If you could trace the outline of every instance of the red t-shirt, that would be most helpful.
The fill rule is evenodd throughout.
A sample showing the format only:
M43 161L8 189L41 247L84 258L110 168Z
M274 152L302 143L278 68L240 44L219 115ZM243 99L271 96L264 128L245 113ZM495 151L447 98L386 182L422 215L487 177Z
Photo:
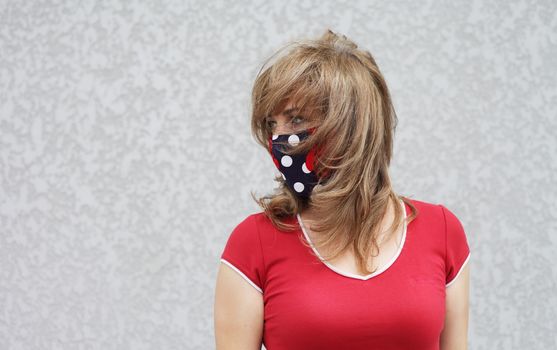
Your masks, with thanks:
M442 204L436 204L410 199L418 211L418 215L409 225L405 225L400 247L390 262L374 273L364 277L344 272L327 263L319 261L308 248L299 239L311 240L301 226L296 231L288 232L276 229L263 212L251 214L236 226L230 235L221 256L221 261L232 267L252 286L264 296L264 320L263 343L267 350L326 349L438 350L440 334L444 326L446 287L453 283L471 256L465 232L458 218ZM408 217L411 208L400 201ZM298 217L292 217L290 222L299 224Z

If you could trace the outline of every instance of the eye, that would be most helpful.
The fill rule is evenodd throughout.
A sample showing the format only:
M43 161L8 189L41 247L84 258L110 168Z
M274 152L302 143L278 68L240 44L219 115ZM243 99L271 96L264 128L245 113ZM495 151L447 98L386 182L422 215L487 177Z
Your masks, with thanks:
M306 120L301 116L294 116L292 119L292 123L295 124L300 124L304 122ZM299 120L296 122L294 121Z
M295 129L293 130L298 130L300 126L306 122L305 118L303 116L297 115L295 116L291 116L289 122L287 123L293 126L291 127ZM269 118L268 117L265 121L265 125L268 131L270 132L274 132L277 125L277 122Z
M272 131L274 127L276 124L276 122L272 120L268 120L268 118L265 123L266 123L266 126L268 130Z

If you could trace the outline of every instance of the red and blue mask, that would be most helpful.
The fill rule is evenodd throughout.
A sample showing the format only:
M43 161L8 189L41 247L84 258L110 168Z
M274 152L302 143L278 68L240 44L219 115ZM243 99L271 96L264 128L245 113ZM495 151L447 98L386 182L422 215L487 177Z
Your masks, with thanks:
M313 189L317 184L319 179L314 170L316 155L317 151L315 147L311 148L308 152L289 155L282 152L286 149L289 149L308 137L315 130L313 128L294 134L290 134L272 135L269 139L269 148L274 163L288 186L297 196L307 199L310 195Z

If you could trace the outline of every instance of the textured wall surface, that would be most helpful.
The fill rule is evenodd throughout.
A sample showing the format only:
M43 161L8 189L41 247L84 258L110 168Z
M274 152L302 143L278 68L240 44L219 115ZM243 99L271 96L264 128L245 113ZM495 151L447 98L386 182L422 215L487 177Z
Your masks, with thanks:
M320 35L327 28L343 33L373 53L391 89L399 119L392 171L396 191L417 199L444 204L456 213L464 225L472 249L469 349L557 349L557 306L557 136L557 4L553 1L252 1L0 1L0 349L213 349L213 298L218 259L231 229L248 214L259 210L249 195L250 189L261 195L272 190L275 167L265 151L256 145L249 132L250 88L263 60L289 40Z

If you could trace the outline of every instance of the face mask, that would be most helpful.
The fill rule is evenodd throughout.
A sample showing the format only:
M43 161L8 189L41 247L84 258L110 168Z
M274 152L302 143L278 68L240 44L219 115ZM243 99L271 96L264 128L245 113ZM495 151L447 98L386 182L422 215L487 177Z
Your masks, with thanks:
M314 162L316 154L315 148L310 149L306 154L301 153L290 155L284 153L283 150L288 149L305 139L313 132L313 128L294 134L272 135L269 139L269 148L271 152L271 156L277 168L281 173L286 183L293 191L296 195L302 198L308 198L318 181L318 177L314 171Z

